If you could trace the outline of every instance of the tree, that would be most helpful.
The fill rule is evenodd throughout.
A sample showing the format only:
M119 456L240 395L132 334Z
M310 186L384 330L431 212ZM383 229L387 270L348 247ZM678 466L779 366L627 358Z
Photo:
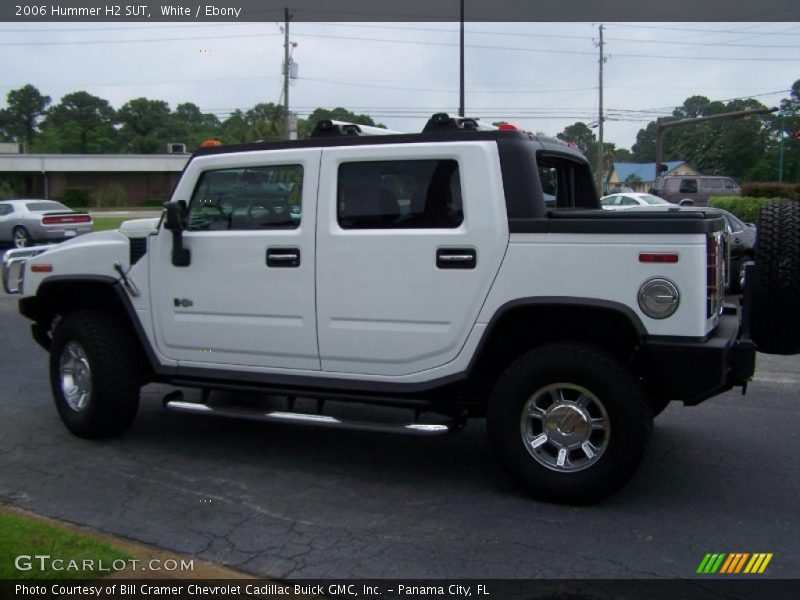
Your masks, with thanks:
M247 126L249 139L246 141L265 140L277 140L284 139L285 135L285 123L284 110L282 106L271 103L259 103L245 113L244 119Z
M174 141L184 143L190 148L196 148L205 140L219 137L220 131L220 121L215 115L208 113L203 113L198 106L192 103L182 103L176 107L171 116L175 137Z
M40 144L44 148L36 148L41 150L68 153L105 153L118 151L117 131L114 126L115 112L107 100L92 95L84 91L78 91L64 96L58 104L50 108L41 126L44 143Z
M228 118L223 121L220 127L220 137L222 142L227 144L238 143L243 143L248 141L248 129L244 114L240 109L236 109Z
M763 157L769 146L769 132L765 125L766 119L759 117L744 117L701 122L664 130L662 137L662 161L685 160L703 172L709 174L729 175L740 180L745 179L748 173ZM703 96L691 96L673 110L672 116L660 118L638 132L636 142L632 147L633 158L638 162L651 162L655 161L656 130L657 124L680 119L693 118L739 111L749 108L763 108L762 104L752 99L730 101L726 103L711 100Z
M584 122L577 122L565 128L562 132L558 133L556 137L565 141L574 143L583 154L591 160L593 156L596 156L596 145L597 141L594 132Z
M158 100L152 100L142 97L128 102L121 107L117 113L117 121L121 126L119 131L122 142L122 151L132 153L155 153L164 152L168 143L176 141L174 128L169 107L166 102Z
M20 88L9 92L7 96L8 107L0 112L0 124L4 137L24 142L28 148L32 147L37 131L38 121L44 114L51 101L50 97L42 94L31 83Z

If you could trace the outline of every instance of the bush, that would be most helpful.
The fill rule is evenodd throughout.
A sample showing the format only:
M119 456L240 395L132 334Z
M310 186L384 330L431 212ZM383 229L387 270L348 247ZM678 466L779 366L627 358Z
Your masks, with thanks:
M113 183L97 190L93 194L93 206L100 208L122 207L128 205L128 195L125 189L119 184Z
M18 196L13 186L9 182L5 181L0 181L0 200L12 199Z
M150 207L159 208L163 208L164 203L168 201L168 197L156 196L151 196L146 199L145 206Z
M747 182L741 185L742 196L761 198L781 198L795 200L800 200L800 184L794 183L772 182Z
M64 204L70 208L85 208L90 206L92 198L90 189L72 188L65 188L63 197L59 200Z
M768 202L777 201L788 201L787 199L778 197L768 198L740 196L714 196L709 199L709 206L724 209L734 214L744 221L750 223L756 223L761 207Z

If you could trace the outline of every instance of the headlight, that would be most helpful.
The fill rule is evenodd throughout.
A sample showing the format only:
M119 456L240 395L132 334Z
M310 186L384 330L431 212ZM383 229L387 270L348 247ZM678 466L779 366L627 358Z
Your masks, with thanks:
M641 309L647 316L656 319L662 319L667 318L674 314L679 305L680 296L677 287L669 280L662 278L655 278L649 280L642 285L638 294L638 302Z

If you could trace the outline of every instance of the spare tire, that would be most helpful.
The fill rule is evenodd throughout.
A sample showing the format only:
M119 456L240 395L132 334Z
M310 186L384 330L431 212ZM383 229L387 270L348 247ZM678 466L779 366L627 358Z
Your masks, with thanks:
M755 278L745 284L752 287L752 337L760 352L785 355L800 353L800 201L770 202L762 208L759 216L755 250Z

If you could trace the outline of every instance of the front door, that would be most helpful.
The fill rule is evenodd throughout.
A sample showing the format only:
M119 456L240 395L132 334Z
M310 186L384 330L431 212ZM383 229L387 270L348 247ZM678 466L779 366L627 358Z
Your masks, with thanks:
M191 161L173 197L189 200L188 227L182 238L191 255L189 266L174 266L171 260L171 232L162 230L153 242L154 251L149 253L151 264L151 293L158 348L166 357L180 361L181 366L233 365L285 369L320 370L315 315L315 221L320 149L300 149L199 157Z

